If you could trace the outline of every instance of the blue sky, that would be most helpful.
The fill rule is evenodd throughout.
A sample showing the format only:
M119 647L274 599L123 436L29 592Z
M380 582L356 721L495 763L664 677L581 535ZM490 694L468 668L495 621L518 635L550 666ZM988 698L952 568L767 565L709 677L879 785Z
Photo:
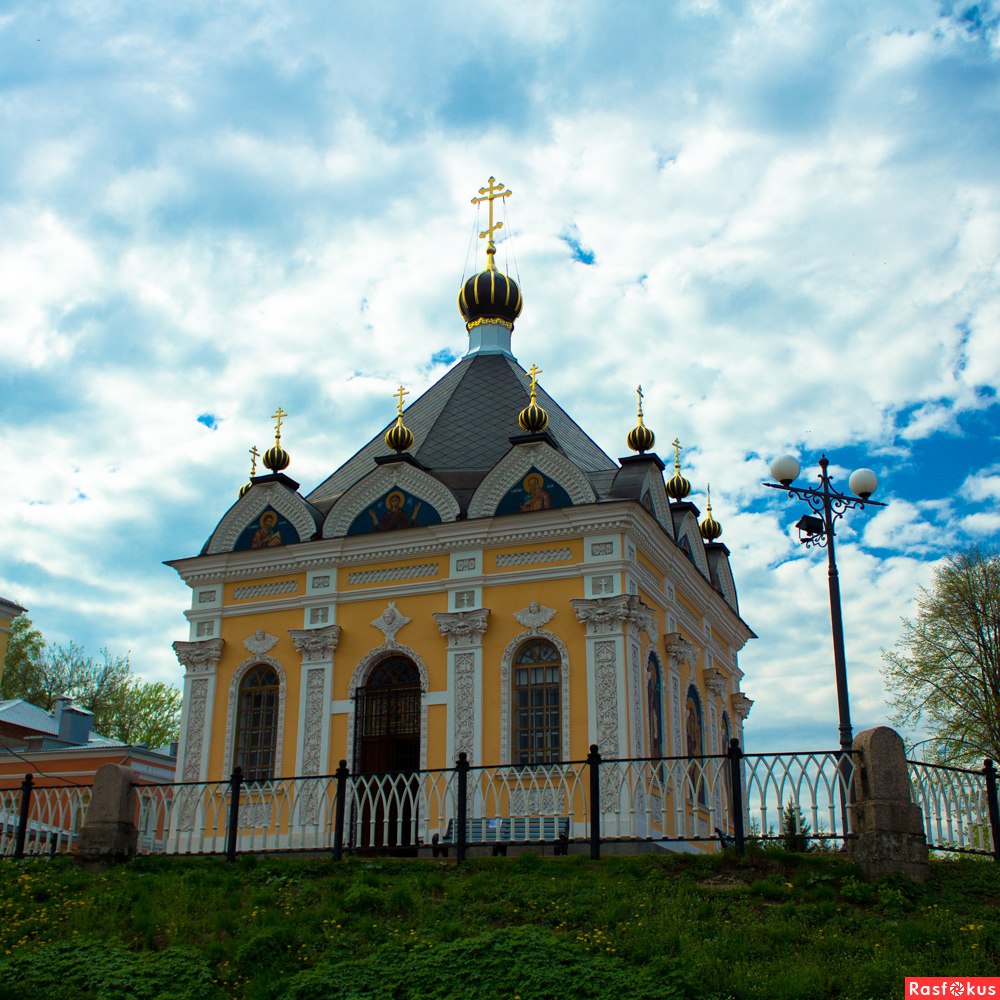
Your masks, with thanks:
M146 677L180 681L170 642L185 635L186 588L161 561L196 553L245 480L249 445L267 446L274 407L289 410L284 436L293 475L309 490L391 417L396 384L418 393L440 377L467 342L454 304L476 219L469 200L492 173L514 191L497 259L520 276L526 306L514 334L514 352L611 455L624 455L638 381L662 456L676 434L699 501L707 481L731 552L744 615L759 636L740 657L748 694L756 700L746 733L757 750L835 744L836 718L824 559L797 546L790 527L803 511L761 486L770 456L792 449L809 475L826 451L841 484L858 464L877 471L886 510L845 519L839 550L855 728L886 721L880 660L938 559L965 543L995 544L1000 530L1000 377L1000 10L995 3L839 2L516 3L481 13L459 4L240 3L151 5L30 1L5 6L0 18L0 431L5 470L0 594L24 604L49 638L125 653Z

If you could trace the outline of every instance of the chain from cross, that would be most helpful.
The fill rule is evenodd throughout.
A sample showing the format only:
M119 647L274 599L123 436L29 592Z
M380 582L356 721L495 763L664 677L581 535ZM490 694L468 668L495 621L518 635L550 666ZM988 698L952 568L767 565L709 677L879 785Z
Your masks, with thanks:
M505 198L512 195L511 189L505 189L505 185L501 182L497 183L495 178L491 176L487 187L480 187L479 194L484 197L474 197L470 202L475 205L484 202L489 202L489 228L479 234L481 239L488 239L492 245L492 234L496 231L502 229L503 225L502 221L494 224L494 210L493 203L496 198Z
M276 420L275 438L276 442L280 441L282 419L288 415L279 405L274 415L273 413L271 418Z
M393 395L397 400L397 415L401 417L403 408L403 400L405 396L409 394L409 391L405 389L401 384Z
M251 479L256 475L256 465L260 452L255 444L249 451L252 459L251 470Z
M537 376L543 372L533 363L531 367L527 372L530 378L530 390L533 398L536 392Z

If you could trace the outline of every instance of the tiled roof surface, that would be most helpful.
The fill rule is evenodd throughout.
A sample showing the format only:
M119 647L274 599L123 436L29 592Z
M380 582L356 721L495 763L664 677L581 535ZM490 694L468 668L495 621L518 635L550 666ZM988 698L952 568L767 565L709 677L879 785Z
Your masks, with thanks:
M485 474L510 450L510 437L524 434L518 424L518 415L530 398L530 381L516 361L501 355L477 354L464 359L407 408L403 420L415 437L411 455L456 493L463 507ZM604 495L618 466L540 386L536 398L549 416L548 432L563 453L590 477L599 495ZM327 510L334 500L375 468L375 457L391 454L383 439L388 425L307 497L319 507Z

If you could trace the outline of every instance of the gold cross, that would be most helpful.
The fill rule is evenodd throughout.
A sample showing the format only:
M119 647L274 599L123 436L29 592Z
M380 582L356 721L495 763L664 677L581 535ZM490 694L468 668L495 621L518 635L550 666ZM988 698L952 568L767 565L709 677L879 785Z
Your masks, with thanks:
M491 176L487 187L480 187L479 194L484 197L475 197L471 200L471 204L479 204L485 201L489 202L489 224L488 229L480 233L480 238L487 238L491 246L493 242L492 237L493 232L500 230L503 226L502 222L494 223L494 208L493 203L496 198L505 198L512 195L511 189L506 189L502 182L497 183L495 178Z
M272 419L276 419L276 431L275 438L276 442L280 441L280 431L282 419L288 415L280 406L276 409L276 413L272 415Z
M638 403L638 417L641 424L642 416L643 418L642 402L644 395L641 384L637 387Z
M252 458L251 473L251 479L256 475L256 465L259 455L259 451L256 445L255 445L248 451Z
M533 363L527 374L529 375L531 382L530 389L533 399L536 393L537 376L542 373L542 370L540 369Z
M677 437L676 436L672 443L672 444L675 449L675 473L679 475L680 473L680 462L679 453L682 447Z
M401 416L403 408L403 397L409 394L408 390L405 390L401 384L397 391L392 395L398 400L397 409L397 414Z

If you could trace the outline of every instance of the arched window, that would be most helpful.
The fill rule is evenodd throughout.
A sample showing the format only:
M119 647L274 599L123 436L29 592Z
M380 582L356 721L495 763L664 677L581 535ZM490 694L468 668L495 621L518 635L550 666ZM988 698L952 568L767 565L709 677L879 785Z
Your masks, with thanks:
M688 758L704 758L704 733L701 703L697 689L692 684L687 691L685 718L686 749ZM689 766L690 787L695 791L698 803L702 805L706 805L704 774L704 759L699 759L698 763Z
M664 739L662 674L661 667L655 654L651 653L647 665L646 677L647 683L647 709L649 740L649 756L656 758L664 756Z
M514 658L512 701L512 762L516 765L530 765L554 762L561 760L561 663L558 650L545 639L534 639L521 647Z
M280 683L275 669L267 664L258 664L249 670L240 684L238 703L235 765L241 766L245 781L266 781L274 777L278 722Z

